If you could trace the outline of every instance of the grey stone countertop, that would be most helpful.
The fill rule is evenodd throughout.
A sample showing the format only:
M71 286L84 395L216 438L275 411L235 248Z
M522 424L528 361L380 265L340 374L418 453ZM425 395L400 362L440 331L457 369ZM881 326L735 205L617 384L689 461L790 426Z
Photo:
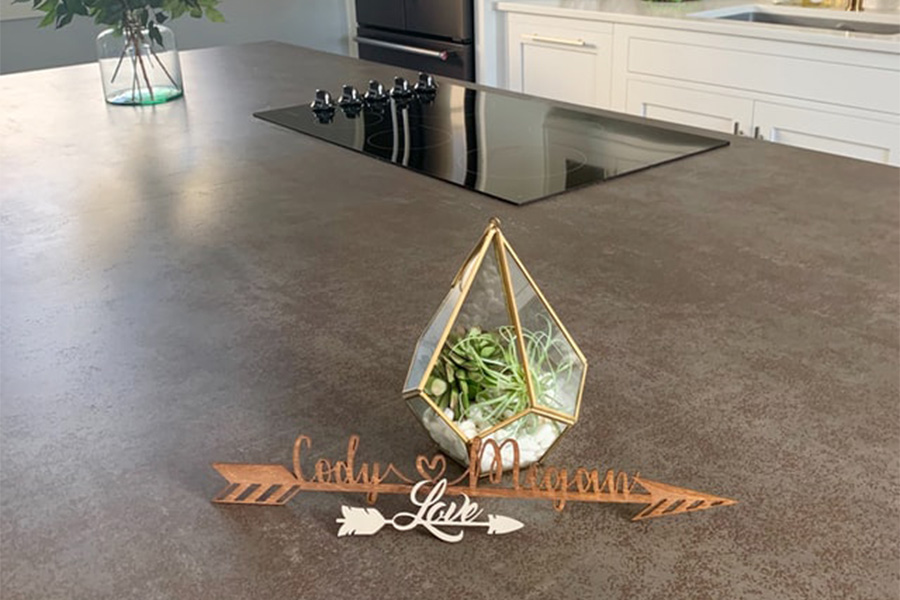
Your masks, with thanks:
M0 493L3 599L397 598L896 599L900 582L898 366L898 169L735 137L731 146L523 207L509 205L254 119L252 111L306 102L315 88L392 75L397 69L272 43L184 52L185 99L150 109L105 106L95 64L0 77L0 166L2 173L2 402L0 406ZM336 538L340 505L365 505L359 494L301 494L284 508L222 507L209 502L223 485L210 462L289 463L292 440L301 432L312 437L311 455L338 458L352 432L362 435L359 459L404 465L435 447L399 395L415 342L490 216L502 218L504 231L591 362L580 421L547 458L553 465L626 469L659 481L738 499L736 506L636 523L628 520L640 507L572 503L561 513L545 502L485 500L486 509L524 521L525 529L502 538L473 534L454 546L419 533L384 532L372 538ZM388 514L406 504L401 497L383 497L377 506Z

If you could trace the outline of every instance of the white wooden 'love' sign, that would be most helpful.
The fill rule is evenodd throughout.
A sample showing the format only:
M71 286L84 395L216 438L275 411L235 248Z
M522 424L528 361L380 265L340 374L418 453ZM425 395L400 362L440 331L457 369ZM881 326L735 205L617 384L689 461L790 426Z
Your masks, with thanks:
M349 536L372 535L377 533L387 524L399 531L408 531L420 526L442 541L453 543L462 541L465 527L485 527L489 536L510 533L524 527L523 523L503 515L488 515L486 521L478 520L484 510L462 493L463 500L458 507L455 501L449 503L443 500L448 484L446 479L439 479L423 498L419 498L423 486L432 485L431 481L423 480L414 485L410 493L410 501L419 508L416 512L398 512L390 519L385 518L376 508L361 508L342 506L342 517L335 521L341 525L337 537ZM451 533L446 530L459 530Z

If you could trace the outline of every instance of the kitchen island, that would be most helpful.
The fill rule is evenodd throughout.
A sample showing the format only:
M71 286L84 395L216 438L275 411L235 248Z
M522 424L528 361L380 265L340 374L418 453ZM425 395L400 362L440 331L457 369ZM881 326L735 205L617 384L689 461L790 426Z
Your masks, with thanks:
M0 582L3 598L419 598L896 598L900 581L900 424L898 420L898 169L736 137L730 146L518 208L254 119L253 111L308 102L316 89L410 72L274 43L184 52L185 100L142 110L104 105L95 64L0 77L2 208L2 400L0 404ZM385 531L373 538L336 538L340 505L365 505L359 495L301 494L283 508L223 507L209 503L223 485L210 462L289 463L289 447L299 432L311 436L315 456L341 456L350 433L362 436L359 459L404 465L435 447L399 397L412 349L465 256L492 215L501 218L507 235L591 363L579 422L547 457L552 465L615 468L741 501L733 507L631 524L635 508L572 504L557 513L549 503L484 501L486 508L524 521L525 529L503 537L472 535L452 546L420 534ZM406 505L401 497L385 497L377 504L387 515Z

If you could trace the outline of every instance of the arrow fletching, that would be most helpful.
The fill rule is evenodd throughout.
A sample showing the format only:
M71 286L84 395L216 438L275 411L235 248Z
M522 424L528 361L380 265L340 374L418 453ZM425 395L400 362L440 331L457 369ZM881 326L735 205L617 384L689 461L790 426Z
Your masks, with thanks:
M382 529L387 522L378 510L373 508L359 508L342 506L342 518L336 519L336 522L342 524L337 534L338 537L359 535L373 535Z
M517 520L501 515L488 515L488 527L487 534L492 535L497 535L509 533L515 531L524 527L524 524Z

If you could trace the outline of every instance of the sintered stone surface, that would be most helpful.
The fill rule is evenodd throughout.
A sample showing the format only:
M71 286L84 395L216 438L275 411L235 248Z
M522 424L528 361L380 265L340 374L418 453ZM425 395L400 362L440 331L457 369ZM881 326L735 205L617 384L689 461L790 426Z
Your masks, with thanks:
M0 409L2 528L2 596L4 600L130 598L449 598L882 599L899 597L898 460L898 170L752 140L519 209L255 120L251 111L307 101L315 88L388 77L397 71L272 43L184 53L185 101L144 109L105 106L95 65L0 77L0 166L2 173L2 398ZM739 506L633 524L627 519L640 508L572 504L561 514L546 503L486 501L488 509L525 521L525 530L498 539L472 533L455 546L415 533L336 539L339 505L363 503L355 495L300 495L286 508L218 507L208 502L223 483L208 465L211 461L288 462L291 442L300 431L312 436L314 456L340 457L349 433L363 435L360 457L411 466L414 455L434 448L399 397L413 346L471 246L494 214L591 362L581 421L549 457L550 463L636 469L649 478L739 499ZM388 514L404 503L387 497L378 506Z

